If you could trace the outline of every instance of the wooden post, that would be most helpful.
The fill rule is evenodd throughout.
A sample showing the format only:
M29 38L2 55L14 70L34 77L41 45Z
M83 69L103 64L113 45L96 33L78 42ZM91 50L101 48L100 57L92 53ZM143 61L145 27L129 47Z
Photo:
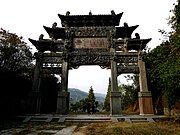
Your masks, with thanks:
M142 59L140 55L139 56L138 62L139 70L139 78L140 92L138 93L139 101L139 105L140 115L152 115L154 114L153 107L152 98L151 91L148 91L147 79L146 74L145 62Z

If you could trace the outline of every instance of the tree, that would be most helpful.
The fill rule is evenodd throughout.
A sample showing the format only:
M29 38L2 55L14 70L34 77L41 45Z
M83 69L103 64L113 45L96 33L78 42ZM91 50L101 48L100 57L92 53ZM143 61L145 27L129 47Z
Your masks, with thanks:
M179 0L177 4L178 5L174 4L175 6L173 10L170 11L174 13L172 17L170 17L169 24L171 24L173 31L169 33L169 40L165 41L148 53L146 59L145 58L146 63L148 78L149 89L153 92L152 93L154 101L161 101L160 99L164 96L166 100L166 102L167 106L170 112L172 105L175 105L180 99L180 91L179 93L180 85L180 70L179 66L180 60L180 14L180 9Z
M107 92L104 103L104 108L106 111L110 111L110 99L111 85L111 78L109 78L109 82Z
M24 75L28 75L30 67L31 69L32 67L32 54L29 47L26 42L24 42L22 37L20 37L13 33L9 33L9 32L1 28L0 31L0 68L1 71L4 70L8 71L7 70L11 71L16 72L19 74Z
M119 88L122 94L122 109L125 110L130 109L132 111L136 111L138 102L138 98L139 86L139 77L138 75L134 75L133 76L127 75L126 77L128 82L129 80L133 82L130 84L123 84L119 85Z
M0 79L1 85L0 98L0 102L1 112L2 116L7 115L13 115L23 113L25 112L25 104L27 97L28 92L31 90L31 78L33 65L32 62L32 54L29 47L27 45L24 41L22 37L20 37L13 33L11 33L1 28L0 31Z
M71 110L75 112L78 110L82 112L86 112L88 103L88 99L86 97L85 99L81 99L79 102L73 103L71 105Z
M94 91L92 87L92 85L89 90L88 98L86 99L88 99L88 103L91 105L92 111L93 112L94 112L95 100L96 99L93 91Z
M79 101L80 103L80 109L83 111L81 112L85 112L87 109L88 99L86 98L84 99L83 99Z

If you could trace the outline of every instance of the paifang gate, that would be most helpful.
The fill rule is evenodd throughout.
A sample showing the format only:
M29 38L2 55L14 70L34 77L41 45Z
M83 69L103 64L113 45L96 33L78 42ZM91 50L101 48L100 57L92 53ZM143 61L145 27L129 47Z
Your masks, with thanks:
M123 73L132 73L139 74L140 90L138 94L139 98L139 103L140 115L149 114L154 114L153 109L151 92L148 89L147 85L145 64L143 60L143 51L147 43L152 39L141 39L138 33L135 34L135 38L131 38L132 33L139 25L129 26L125 22L123 26L119 26L121 17L122 17L123 13L116 14L112 9L111 14L105 15L92 15L91 11L88 15L70 15L69 11L64 15L58 14L61 21L62 27L58 27L56 22L50 27L43 26L46 31L49 35L50 39L44 39L42 34L40 35L39 40L28 39L37 48L38 52L35 53L36 59L36 64L34 74L33 82L32 91L30 95L30 99L31 109L32 113L39 113L41 106L41 93L39 90L41 77L41 74L59 74L61 77L61 88L58 92L57 99L57 105L56 112L59 114L68 114L69 104L68 79L68 71L71 69L77 68L82 65L98 65L102 68L106 68L111 70L111 81L110 108L110 115L117 115L122 114L121 105L121 93L118 89L117 77Z

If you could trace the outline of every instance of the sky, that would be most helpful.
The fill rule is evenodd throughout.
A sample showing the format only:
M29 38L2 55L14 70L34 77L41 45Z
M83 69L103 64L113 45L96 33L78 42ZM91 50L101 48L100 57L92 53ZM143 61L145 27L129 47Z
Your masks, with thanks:
M164 29L168 31L170 30L170 26L168 26L167 22L167 18L171 15L170 10L173 9L173 4L177 0L87 0L24 0L0 0L0 28L7 30L12 33L16 33L18 36L22 36L27 43L31 46L33 54L36 50L27 39L30 38L37 40L40 34L44 34L44 38L49 39L49 36L43 28L43 26L51 27L54 22L57 22L58 27L62 27L58 14L65 15L68 10L71 15L88 15L90 10L94 15L101 14L111 14L111 10L114 10L116 14L123 12L120 22L120 26L122 26L124 22L127 22L129 26L138 25L140 26L133 32L132 37L134 36L134 33L139 33L142 39L151 38L153 39L146 45L151 49L154 48L161 43L163 39L162 35L158 31L158 29ZM77 88L84 91L88 92L92 85L94 92L107 94L108 82L110 75L110 70L102 69L98 66L81 66L77 69L71 70L69 71L68 88ZM118 77L118 83L128 83L122 75Z

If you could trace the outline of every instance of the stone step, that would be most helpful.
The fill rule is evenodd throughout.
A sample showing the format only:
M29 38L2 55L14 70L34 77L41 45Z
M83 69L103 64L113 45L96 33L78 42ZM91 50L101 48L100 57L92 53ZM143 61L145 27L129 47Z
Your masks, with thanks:
M48 117L36 116L38 117L34 116L30 116L26 117L23 121L24 122L31 122L29 121L34 122L51 122L53 118L54 117Z
M144 117L146 118L142 117L144 118L140 117L136 117L138 118L126 118L125 121L134 123L141 122L155 122L152 118L148 118Z
M33 119L28 122L46 122L46 120L38 119Z
M109 117L66 117L66 120L71 119L77 119L82 120L86 119L91 120L111 120L111 118Z
M96 118L92 117L82 118L76 117L72 117L70 118L68 117L64 120L67 122L89 122L87 123L93 122L91 123L96 122L111 122L111 118L107 117L109 118L98 117Z
M82 122L87 123L85 122L90 123L103 122L111 122L111 120L87 120L89 119L84 120L80 119L82 120L77 120L73 119L75 120L65 120L65 122Z
M148 119L146 118L130 118L130 120L140 120L144 121Z
M147 120L131 120L132 123L143 122L150 122Z

